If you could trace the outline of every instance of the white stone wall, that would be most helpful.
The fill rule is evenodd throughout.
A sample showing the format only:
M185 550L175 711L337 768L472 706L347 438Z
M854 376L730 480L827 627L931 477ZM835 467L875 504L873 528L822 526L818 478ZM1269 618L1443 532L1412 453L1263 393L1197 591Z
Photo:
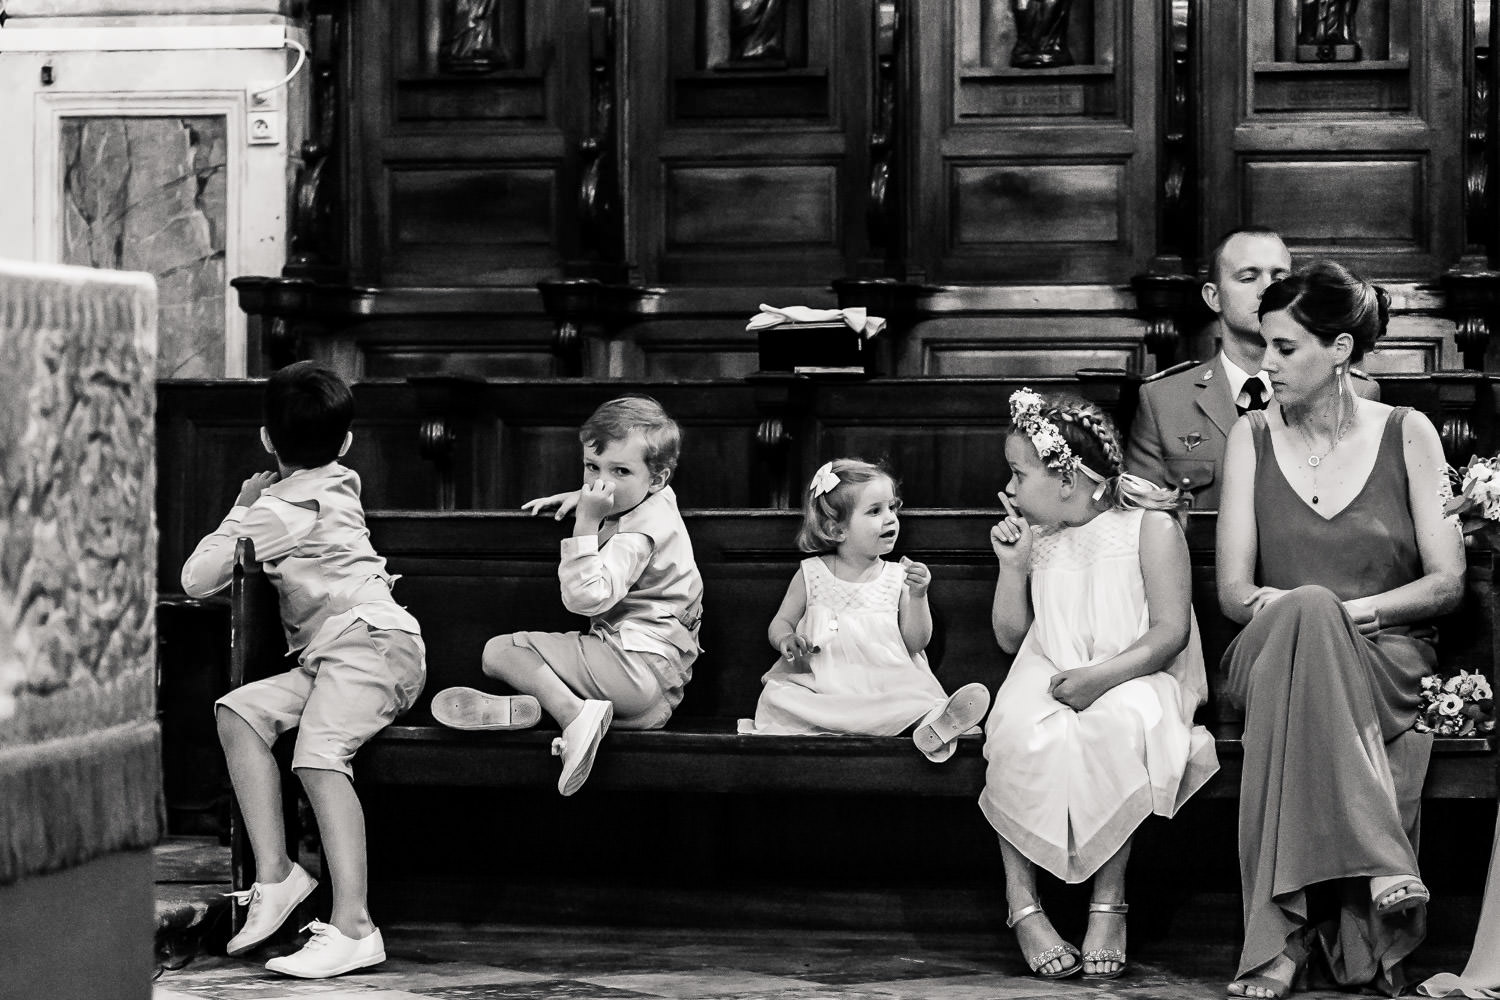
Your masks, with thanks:
M0 39L0 135L7 137L0 168L0 256L45 263L73 263L147 271L159 281L161 346L157 377L213 377L245 374L245 319L226 281L239 274L278 274L286 259L289 193L306 124L307 68L268 95L281 135L273 144L251 144L251 90L283 79L296 63L296 52L282 37L307 45L305 32L283 14L285 3L201 0L164 5L117 1L9 0L7 24ZM80 211L92 198L96 214Z

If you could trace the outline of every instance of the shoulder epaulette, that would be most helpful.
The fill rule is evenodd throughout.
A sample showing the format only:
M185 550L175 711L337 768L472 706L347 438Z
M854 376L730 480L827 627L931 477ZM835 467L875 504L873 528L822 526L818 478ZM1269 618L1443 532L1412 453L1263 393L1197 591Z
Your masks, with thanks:
M1164 378L1195 367L1201 363L1194 360L1189 360L1174 365L1146 377L1142 380L1143 384L1159 380Z

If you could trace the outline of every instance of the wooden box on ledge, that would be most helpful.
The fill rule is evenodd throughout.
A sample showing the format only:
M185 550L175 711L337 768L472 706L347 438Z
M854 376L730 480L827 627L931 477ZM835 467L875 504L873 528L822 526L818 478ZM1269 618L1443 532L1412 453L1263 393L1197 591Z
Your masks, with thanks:
M803 323L787 322L758 331L759 365L762 372L787 372L810 375L839 375L869 377L877 374L874 351L861 332L840 321Z

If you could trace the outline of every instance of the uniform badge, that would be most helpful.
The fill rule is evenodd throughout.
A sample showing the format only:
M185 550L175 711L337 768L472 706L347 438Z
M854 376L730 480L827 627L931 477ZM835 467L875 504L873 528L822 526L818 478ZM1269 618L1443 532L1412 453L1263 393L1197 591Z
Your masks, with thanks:
M1187 451L1191 452L1203 443L1204 439L1201 433L1195 432L1179 436L1178 440L1183 444Z

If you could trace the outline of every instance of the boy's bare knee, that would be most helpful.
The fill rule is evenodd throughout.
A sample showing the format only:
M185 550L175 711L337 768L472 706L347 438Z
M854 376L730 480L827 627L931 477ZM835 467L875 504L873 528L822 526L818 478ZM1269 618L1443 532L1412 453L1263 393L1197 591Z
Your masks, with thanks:
M497 679L505 679L514 668L515 658L514 654L517 648L509 635L491 638L485 645L482 656L482 670L485 675Z
M259 742L258 736L248 722L232 709L225 705L215 705L215 714L216 728L222 745L232 741L241 740L248 736L253 737Z

